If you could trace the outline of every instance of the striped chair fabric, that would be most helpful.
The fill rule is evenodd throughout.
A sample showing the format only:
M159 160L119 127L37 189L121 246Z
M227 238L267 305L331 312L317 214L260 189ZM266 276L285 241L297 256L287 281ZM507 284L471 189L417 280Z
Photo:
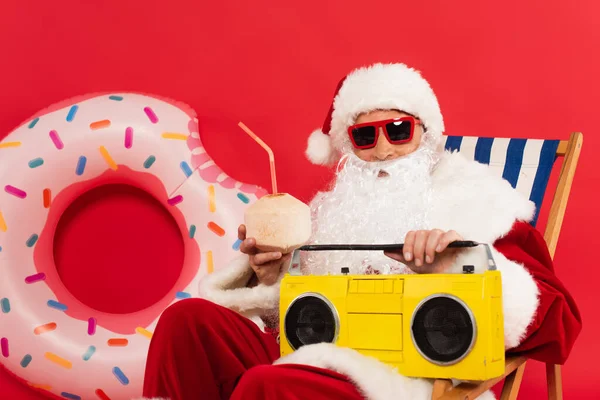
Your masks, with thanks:
M444 148L449 151L458 151L467 158L490 166L493 172L504 178L515 188L536 204L536 214L531 224L536 225L544 196L556 157L559 140L523 139L475 137L463 136L445 136Z

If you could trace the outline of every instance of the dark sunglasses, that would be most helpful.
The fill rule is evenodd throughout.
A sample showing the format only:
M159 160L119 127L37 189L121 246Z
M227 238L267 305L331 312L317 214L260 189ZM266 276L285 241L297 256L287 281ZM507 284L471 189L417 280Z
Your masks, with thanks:
M352 125L348 129L348 133L355 148L360 149L367 149L375 147L379 136L378 131L381 126L388 141L392 144L403 144L411 141L414 134L414 129L416 124L422 124L419 120L411 116Z

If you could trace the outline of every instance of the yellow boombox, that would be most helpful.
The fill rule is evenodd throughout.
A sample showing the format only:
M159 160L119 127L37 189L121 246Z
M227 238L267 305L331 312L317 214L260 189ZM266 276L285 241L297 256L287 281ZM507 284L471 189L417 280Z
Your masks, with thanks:
M473 266L463 266L463 274L358 275L348 275L348 268L342 268L341 275L303 276L300 272L300 251L389 249L391 245L376 246L364 245L314 245L302 247L293 252L289 273L281 281L280 308L280 341L281 355L285 356L305 345L326 342L354 349L363 355L371 356L396 368L405 376L427 378L450 378L468 381L479 381L501 376L505 369L505 357L501 277L488 246L486 245L489 264L485 273L475 274ZM453 247L476 246L475 242L455 242Z

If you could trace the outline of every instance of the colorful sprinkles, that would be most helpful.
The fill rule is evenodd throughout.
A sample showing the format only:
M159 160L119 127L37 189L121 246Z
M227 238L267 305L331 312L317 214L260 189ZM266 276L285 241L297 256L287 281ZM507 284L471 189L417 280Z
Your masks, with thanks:
M55 354L50 352L46 352L44 356L48 360L66 369L71 369L73 364L69 361Z
M80 156L77 163L76 170L76 175L80 176L84 173L87 161L87 158L84 156Z
M85 353L82 355L82 359L85 361L89 361L96 350L96 347L94 346L89 346Z
M38 122L39 122L39 118L35 118L35 119L31 121L31 122L28 126L29 129L33 129Z
M40 237L36 234L32 234L28 239L26 242L26 246L30 248L34 246L37 242L39 238Z
M87 328L88 335L92 336L93 335L96 333L96 327L97 323L96 319L92 317L88 319L88 330Z
M2 312L6 314L10 312L11 308L10 306L10 302L8 298L2 298L0 301L0 308Z
M156 161L156 157L152 155L145 160L145 161L143 165L145 169L149 169L154 163Z
M7 227L6 222L3 216L1 210L0 212L0 231L5 232L7 231Z
M61 396L68 399L73 400L81 400L81 397L75 394L74 394L67 392L61 392Z
M124 144L125 148L129 149L132 147L133 141L133 128L129 127L127 127L125 133L125 137Z
M207 254L207 273L210 274L213 272L214 272L214 266L213 255L212 251L208 251Z
M43 190L43 204L44 208L49 208L51 204L51 190L47 188Z
M144 111L148 117L151 123L155 124L159 122L158 118L154 112L150 107L146 107L145 106Z
M116 171L118 168L117 164L115 162L111 156L108 151L104 146L100 146L99 151L102 156L110 168Z
M42 325L39 326L34 329L34 333L35 335L39 335L56 330L57 326L57 324L53 322Z
M178 204L182 202L183 201L183 197L182 195L178 195L176 196L168 199L167 202L169 205L173 206Z
M32 360L32 356L28 354L26 354L23 358L20 363L21 367L25 368L30 364Z
M225 234L226 233L224 229L212 221L207 224L209 230L210 230L217 235L221 237L223 237Z
M66 120L67 122L71 122L73 121L79 107L78 105L73 105L70 109L67 115Z
M119 367L114 367L113 369L113 373L115 376L119 381L121 383L124 385L128 385L129 384L129 380L128 378Z
M48 300L47 305L52 308L56 309L60 311L65 311L69 308L67 306L59 302L52 300Z
M44 164L44 160L41 158L37 158L33 159L28 162L28 166L32 169L36 168L43 165Z
M166 132L162 134L162 137L166 139L177 140L183 140L183 141L187 140L188 136L188 135L177 133L172 133Z
M29 284L41 281L46 279L46 277L45 273L39 273L25 277L25 283Z
M95 392L96 396L97 395L100 400L111 400L106 394L103 390L99 389L98 388Z
M209 207L209 211L212 213L216 212L216 208L215 191L214 185L210 185L208 188Z
M8 358L10 353L9 352L9 346L8 339L4 337L0 339L0 347L1 353L3 357Z
M49 133L50 138L57 149L61 150L64 148L64 144L60 138L58 134L55 130L51 130Z
M22 143L18 141L14 142L10 142L0 143L0 148L6 148L17 147L21 146Z
M151 339L152 337L152 333L146 329L142 327L137 327L135 330L137 333L141 335L147 337L145 338Z
M33 334L37 336L48 334L52 337L51 332L66 328L61 319L51 323L46 321L37 321L41 325L28 327L33 330ZM34 353L29 354L14 347L15 341L11 341L13 356L22 357L20 362L21 368L28 368L36 355L34 367L39 368L38 364L42 358ZM82 106L75 104L63 110L59 116L61 120L71 123L77 118L80 123L86 115L77 113ZM67 369L72 369L74 365L71 361L52 352L44 352L44 359L60 367ZM56 149L61 150L66 147L58 132L61 128L52 129L41 126L42 133L48 132L49 138ZM97 147L104 161L113 170L117 171L118 165L105 146L112 148L110 143ZM30 187L24 186L30 193L15 186L7 185L4 188L5 192L20 199L25 199L32 194ZM105 129L111 127L113 122L117 125L116 120L102 119L89 123L89 128L94 131ZM186 133L175 132L162 132L161 137L168 140L187 141L191 135ZM208 187L208 202L210 212L215 213L217 209L215 186L211 183ZM83 176L86 172L88 158L84 155L79 155L75 168L75 175ZM126 386L130 384L130 380L121 368L114 366L111 371L119 383ZM126 127L123 139L123 144L126 149L132 149L134 138L134 127ZM195 173L191 161L181 161L178 166L187 179ZM105 343L110 347L125 347L130 344L128 338L110 338ZM26 284L32 284L46 280L46 273L40 272L28 276L23 279ZM26 162L30 169L34 169L44 166L49 158L35 157ZM222 237L226 234L225 229L215 222L211 221L206 225L210 231L218 236ZM43 207L47 209L52 205L52 193L50 188L44 188L42 192ZM89 361L98 349L90 344L82 355L80 352L73 357L79 358L81 354L83 361ZM98 327L96 318L90 317L87 321L87 334L91 336L96 335ZM68 306L56 300L47 300L47 307L64 312L68 310ZM149 106L142 109L152 124L156 124L160 121L154 110ZM0 342L0 349L2 357L9 357L9 338L1 337ZM11 303L8 298L0 298L0 312L6 314L11 313ZM207 270L209 274L214 272L213 251L206 251ZM24 242L28 248L33 248L39 240L39 235L34 233ZM68 399L81 400L82 396L66 391L60 392L60 388L56 391L64 398ZM143 168L148 169L154 165L157 160L156 155L149 155L143 163ZM152 339L153 333L142 327L137 327L134 332L148 339ZM191 224L189 228L189 238L194 240L202 226ZM168 204L174 206L180 203L185 199L182 195L175 195L167 200ZM22 142L18 141L0 143L0 149L22 146ZM191 292L178 291L174 294L177 299L186 299L194 297ZM111 400L102 389L95 389L94 393L102 400ZM0 211L0 232L6 232L8 228L4 217ZM53 389L50 385L34 384L30 382L30 386L49 391ZM125 99L121 96L112 95L107 96L109 100L121 102ZM250 201L247 196L238 192L237 197L247 205ZM242 240L236 240L231 247L238 252L241 245ZM28 125L29 129L33 129L41 118L35 118ZM62 135L67 143L71 136L70 132L62 131ZM39 196L38 189L33 192L34 197ZM12 230L13 221L9 220ZM119 154L113 152L119 160ZM81 334L85 334L85 328L83 328ZM88 393L79 393L87 397ZM71 389L77 393L79 389ZM92 157L91 162L97 157ZM155 109L160 113L161 109ZM100 134L97 138L103 138Z
M27 197L27 193L24 191L20 189L10 185L6 185L5 188L5 192L21 199L25 199Z
M243 240L237 239L234 243L232 247L234 249L232 250L238 251L240 248L242 241Z
M89 125L91 130L96 130L103 129L107 128L111 126L111 121L109 120L99 120L101 121L97 121L93 122Z
M183 160L180 164L180 167L187 179L188 178L192 175L193 172L188 163L184 161Z
M124 347L128 345L129 343L128 339L124 338L112 338L107 341L108 346L113 347Z

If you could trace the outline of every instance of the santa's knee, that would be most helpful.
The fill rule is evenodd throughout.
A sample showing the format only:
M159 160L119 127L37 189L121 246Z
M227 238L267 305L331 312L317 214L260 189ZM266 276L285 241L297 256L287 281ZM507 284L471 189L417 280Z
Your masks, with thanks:
M183 335L191 330L201 334L210 330L214 331L219 325L219 321L222 319L219 314L219 306L207 300L198 298L182 300L170 306L164 311L160 317L154 334L167 333L175 335Z
M282 383L277 377L278 371L278 367L271 365L260 365L251 368L244 373L241 378L236 387L235 394L243 396L239 398L247 398L247 396L251 394L256 395L263 395L267 392L272 394L276 394Z

